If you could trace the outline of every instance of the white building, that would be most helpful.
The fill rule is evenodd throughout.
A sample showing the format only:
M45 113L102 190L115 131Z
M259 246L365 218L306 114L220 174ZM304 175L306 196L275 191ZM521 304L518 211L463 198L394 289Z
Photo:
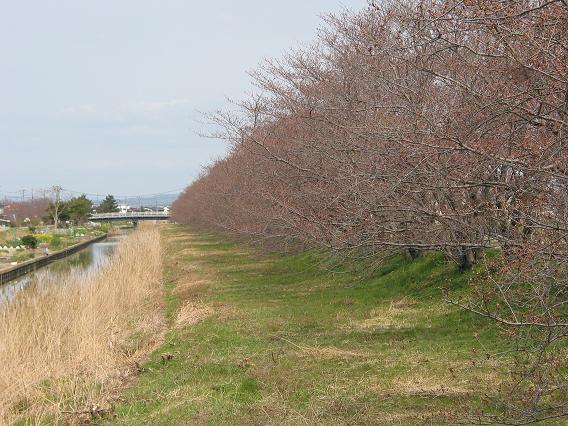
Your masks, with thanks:
M4 205L0 205L0 228L5 228L10 226L10 220L6 217L4 215L5 211L5 207Z
M120 213L125 214L131 210L131 206L127 205L118 205L118 209Z

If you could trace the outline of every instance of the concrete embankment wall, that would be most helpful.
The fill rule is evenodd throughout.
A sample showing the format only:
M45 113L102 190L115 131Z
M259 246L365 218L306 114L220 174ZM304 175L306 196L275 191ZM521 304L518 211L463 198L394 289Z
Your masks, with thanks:
M45 266L57 260L62 259L80 251L92 244L103 240L107 238L107 234L106 234L99 237L71 246L67 248L42 257L40 257L30 260L6 270L0 271L0 286L19 277L27 274Z

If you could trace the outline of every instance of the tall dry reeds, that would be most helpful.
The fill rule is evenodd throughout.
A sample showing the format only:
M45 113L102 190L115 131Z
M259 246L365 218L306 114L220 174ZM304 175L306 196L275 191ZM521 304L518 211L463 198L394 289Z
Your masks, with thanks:
M9 424L22 418L34 424L47 415L58 420L73 422L73 418L81 413L105 408L108 399L142 358L159 342L164 323L162 301L160 236L157 226L142 226L122 242L108 264L95 277L76 272L60 276L48 276L21 292L13 301L0 306L0 424Z

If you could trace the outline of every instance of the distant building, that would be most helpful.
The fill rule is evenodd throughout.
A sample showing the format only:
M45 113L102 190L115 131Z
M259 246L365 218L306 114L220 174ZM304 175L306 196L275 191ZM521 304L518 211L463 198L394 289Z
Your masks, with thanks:
M6 206L2 204L0 204L0 228L5 228L10 226L11 222L5 215L5 210Z

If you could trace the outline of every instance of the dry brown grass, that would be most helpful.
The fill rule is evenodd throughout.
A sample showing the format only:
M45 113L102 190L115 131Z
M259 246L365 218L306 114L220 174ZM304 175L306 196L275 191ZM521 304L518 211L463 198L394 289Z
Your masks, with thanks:
M160 342L164 327L162 287L161 283L162 273L160 235L156 226L148 225L141 228L124 240L107 266L94 277L76 273L58 277L52 276L20 293L12 303L0 307L0 424L9 424L22 417L34 424L47 415L52 416L56 422L76 423L80 413L106 408L110 397L144 356Z
M200 302L188 302L180 308L176 320L176 326L183 326L194 325L205 319L213 314L214 310L212 307Z
M368 318L361 320L354 320L349 322L345 327L351 329L371 331L379 329L411 329L419 326L428 328L432 326L432 320L440 314L444 312L450 312L451 307L437 304L430 306L423 304L408 297L402 297L402 298L391 301L389 305L384 305L372 310L368 314Z

